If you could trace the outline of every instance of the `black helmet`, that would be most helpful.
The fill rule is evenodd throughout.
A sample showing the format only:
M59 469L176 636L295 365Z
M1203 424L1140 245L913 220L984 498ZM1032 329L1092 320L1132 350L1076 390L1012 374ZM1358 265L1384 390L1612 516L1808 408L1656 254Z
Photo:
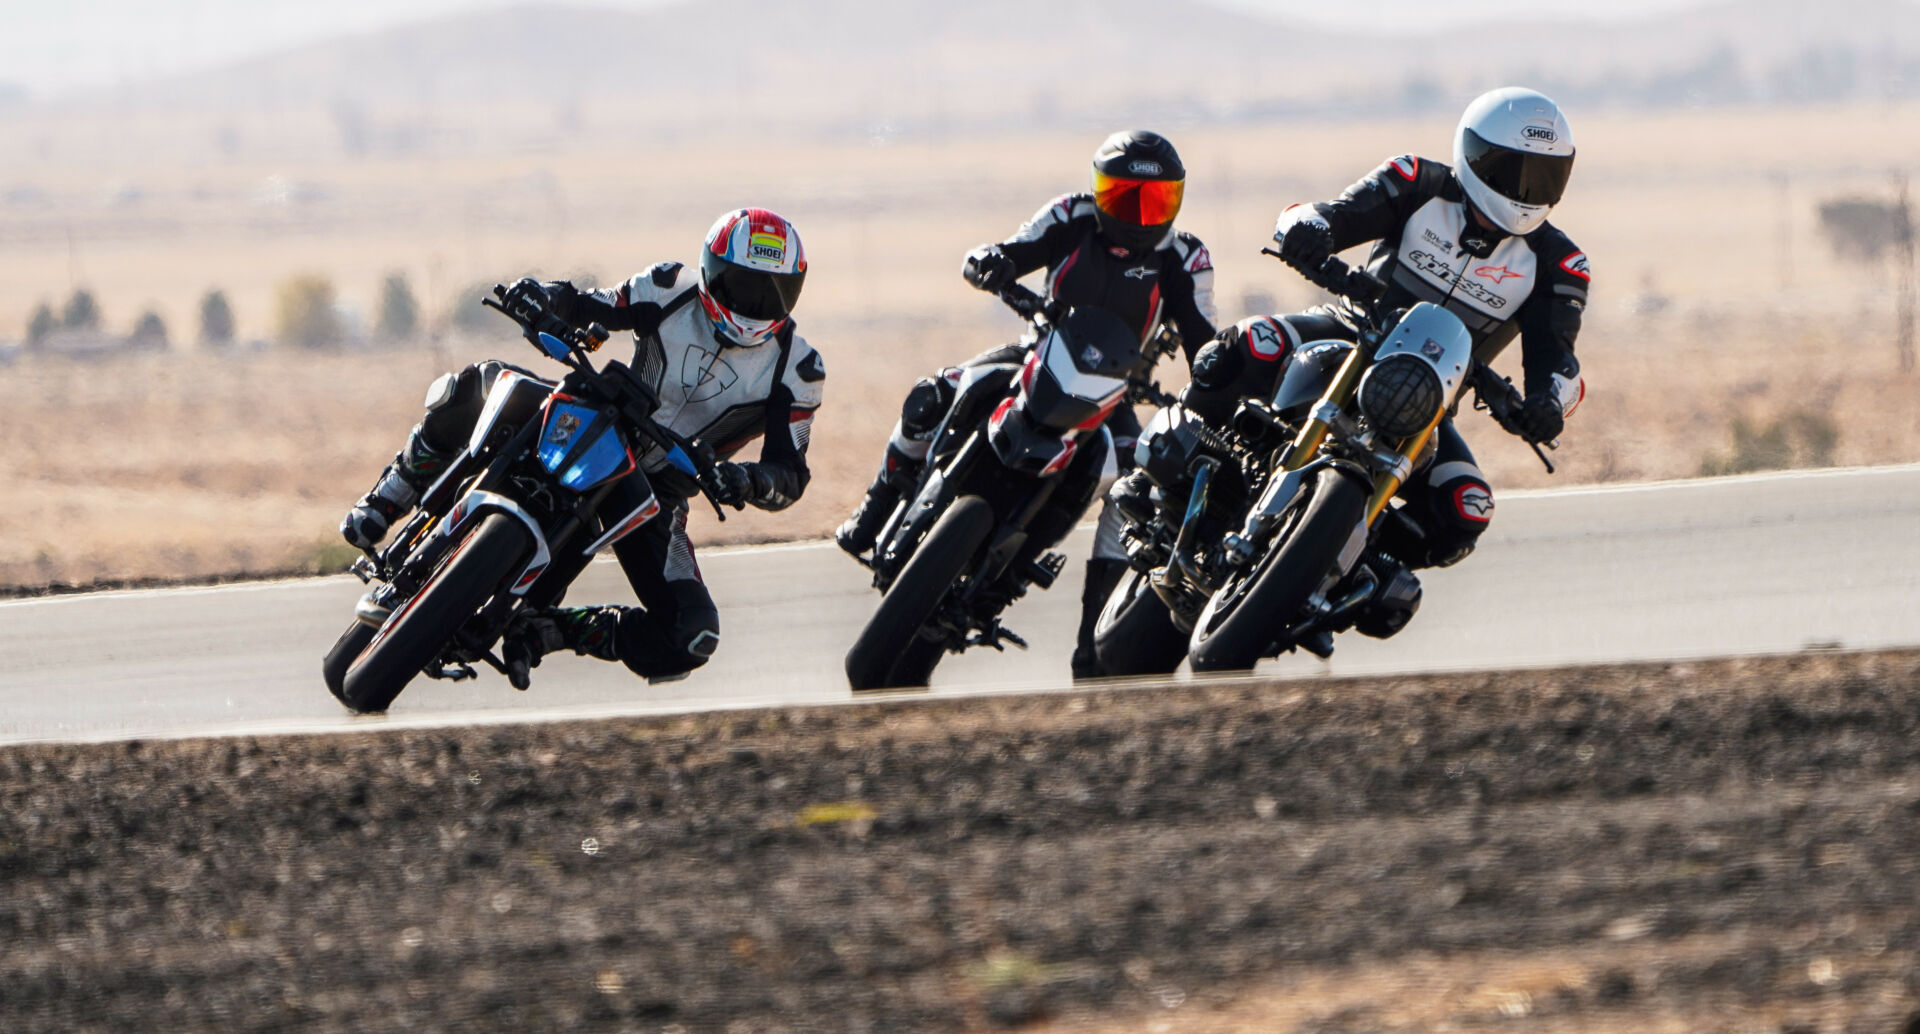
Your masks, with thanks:
M1093 190L1100 230L1109 240L1132 251L1147 251L1156 247L1169 231L1183 200L1185 170L1174 147L1163 137L1146 129L1116 132L1095 151L1092 161Z

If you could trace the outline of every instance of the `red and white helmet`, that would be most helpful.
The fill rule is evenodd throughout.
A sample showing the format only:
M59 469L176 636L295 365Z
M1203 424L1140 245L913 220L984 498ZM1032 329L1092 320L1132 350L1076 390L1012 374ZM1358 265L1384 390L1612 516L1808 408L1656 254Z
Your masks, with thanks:
M771 339L785 324L802 291L807 265L799 234L786 219L766 209L748 208L723 214L709 229L701 255L701 302L720 337L740 346L757 346Z

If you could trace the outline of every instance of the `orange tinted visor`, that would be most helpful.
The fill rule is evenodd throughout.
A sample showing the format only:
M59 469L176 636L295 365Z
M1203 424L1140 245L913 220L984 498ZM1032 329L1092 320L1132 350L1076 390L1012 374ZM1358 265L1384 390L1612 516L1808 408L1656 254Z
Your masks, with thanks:
M1148 180L1115 178L1095 170L1093 177L1094 195L1097 206L1109 216L1127 223L1145 226L1164 225L1172 222L1180 210L1184 192L1184 180Z

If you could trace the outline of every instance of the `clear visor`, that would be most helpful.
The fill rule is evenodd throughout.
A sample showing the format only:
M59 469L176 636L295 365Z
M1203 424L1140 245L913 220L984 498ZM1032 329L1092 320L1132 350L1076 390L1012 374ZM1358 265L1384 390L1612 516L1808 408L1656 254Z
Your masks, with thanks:
M1533 153L1490 143L1470 129L1465 130L1462 149L1464 162L1479 179L1498 194L1520 204L1536 206L1553 206L1561 200L1573 166L1574 155L1557 156Z

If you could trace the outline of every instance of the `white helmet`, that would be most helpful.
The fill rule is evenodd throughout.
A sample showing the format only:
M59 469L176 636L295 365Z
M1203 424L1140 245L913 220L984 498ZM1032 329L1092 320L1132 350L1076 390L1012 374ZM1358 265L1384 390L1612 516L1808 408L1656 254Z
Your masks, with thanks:
M1509 86L1483 94L1467 107L1456 130L1453 157L1454 171L1473 206L1504 231L1522 236L1538 228L1561 198L1573 166L1575 149L1570 128L1557 103L1536 91Z

